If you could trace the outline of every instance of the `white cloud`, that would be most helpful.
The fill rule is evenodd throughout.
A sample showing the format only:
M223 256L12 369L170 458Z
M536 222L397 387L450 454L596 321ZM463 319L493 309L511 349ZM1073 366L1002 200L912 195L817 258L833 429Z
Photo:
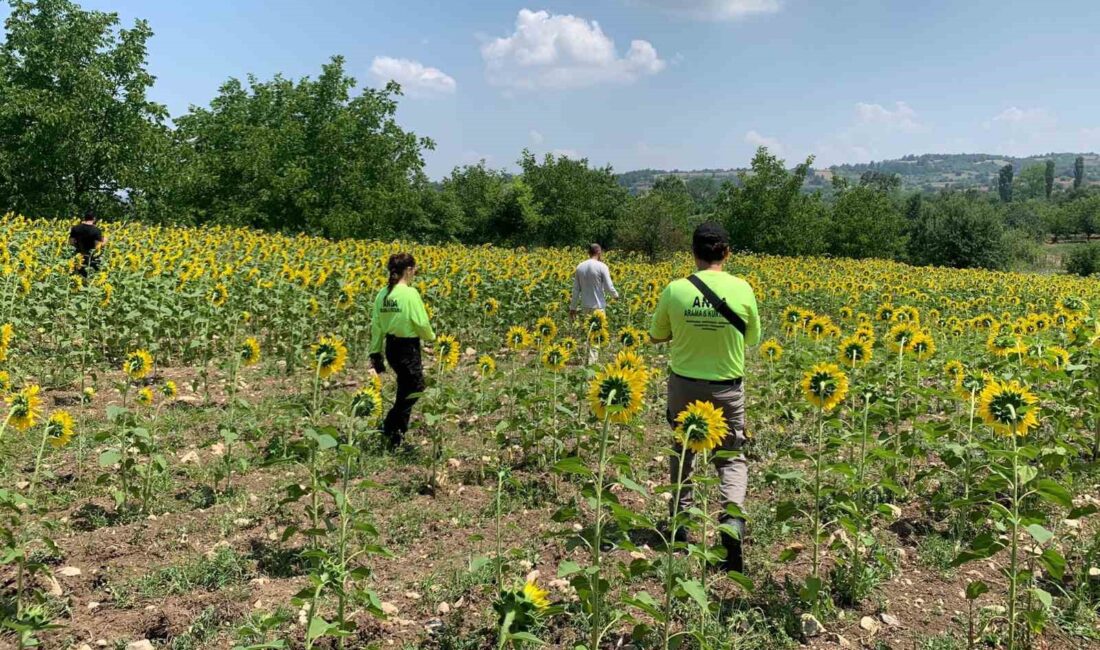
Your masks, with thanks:
M766 14L779 12L783 4L778 0L635 0L635 4L657 8L671 14L683 16L695 20L714 21L735 20L758 14Z
M550 152L553 156L558 157L564 156L565 157L576 160L580 160L583 156L576 150L567 148L555 149Z
M538 145L542 144L545 138L539 131L535 130L530 130L529 135L530 139L533 144Z
M1047 128L1054 125L1055 120L1049 111L1043 108L1030 108L1022 109L1015 106L1010 106L983 124L986 129L1003 126L1011 128Z
M385 83L391 80L398 82L404 91L411 96L426 96L448 94L453 94L457 86L456 81L450 76L435 67L427 67L417 61L380 56L373 59L370 69L371 74L381 83Z
M517 15L514 32L510 36L493 39L482 44L481 51L489 81L496 85L523 89L546 88L578 88L604 83L632 83L642 76L656 74L668 64L659 57L654 47L646 40L633 40L625 55L620 56L612 39L605 34L598 23L570 15L553 15L548 12L523 9Z
M878 104L872 104L860 102L856 104L858 120L861 124L884 126L889 129L894 129L907 132L923 131L924 127L917 119L917 113L904 102L897 101L893 110Z
M784 146L777 138L765 136L754 130L749 130L744 137L744 141L755 148L766 147L773 155L780 156L784 155Z

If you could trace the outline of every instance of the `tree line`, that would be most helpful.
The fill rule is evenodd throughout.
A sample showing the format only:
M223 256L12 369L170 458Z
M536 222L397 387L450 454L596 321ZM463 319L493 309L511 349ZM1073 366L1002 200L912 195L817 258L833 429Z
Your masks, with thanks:
M622 186L610 167L592 167L587 160L521 152L516 173L489 168L484 162L458 167L438 183L424 173L424 155L435 143L402 127L395 121L401 87L359 88L339 56L328 61L315 78L228 79L210 102L175 117L147 96L156 81L147 68L147 44L154 34L144 20L124 29L116 14L85 10L70 0L11 0L0 58L0 210L39 216L75 216L90 208L104 216L178 224L227 224L336 237L403 238L531 246L564 246L596 242L658 258L685 247L693 225L709 218L726 224L738 249L775 254L890 258L922 264L1003 268L1034 256L1042 239L1090 238L1100 227L1100 194L1078 181L1070 190L1053 186L1052 165L1001 169L997 194L975 191L904 193L893 174L871 171L854 181L835 177L831 186L805 189L812 158L790 168L765 149L758 150L750 168L731 181L660 177L648 192L635 197Z

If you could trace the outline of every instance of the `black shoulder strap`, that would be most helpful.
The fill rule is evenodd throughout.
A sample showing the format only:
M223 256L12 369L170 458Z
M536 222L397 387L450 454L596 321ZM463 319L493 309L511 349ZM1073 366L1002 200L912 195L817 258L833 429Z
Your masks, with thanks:
M720 298L697 276L693 274L687 278L700 292L703 296L714 308L720 314L744 336L746 337L747 325L743 319L729 306L725 300Z

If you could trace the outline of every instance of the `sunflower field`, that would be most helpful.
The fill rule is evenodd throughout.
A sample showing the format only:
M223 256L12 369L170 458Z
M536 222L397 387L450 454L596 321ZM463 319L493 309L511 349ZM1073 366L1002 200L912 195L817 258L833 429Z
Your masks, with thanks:
M581 251L329 240L218 227L195 229L109 223L102 269L84 274L66 239L69 223L7 215L0 219L0 392L6 409L0 432L0 647L27 648L670 648L1100 648L1100 284L1094 279L916 267L882 261L736 255L727 267L754 287L764 322L764 343L749 351L746 376L749 496L738 516L747 520L744 572L723 571L717 478L705 469L728 431L715 406L700 401L665 420L666 351L645 334L661 289L694 269L687 255L657 265L613 254L608 261L622 298L603 311L569 318L570 287ZM425 349L426 382L405 448L385 452L378 427L395 390L393 374L373 375L368 357L371 301L386 280L385 259L403 249L417 256L417 284L439 337ZM694 507L668 516L683 487L668 479L677 443L697 452Z

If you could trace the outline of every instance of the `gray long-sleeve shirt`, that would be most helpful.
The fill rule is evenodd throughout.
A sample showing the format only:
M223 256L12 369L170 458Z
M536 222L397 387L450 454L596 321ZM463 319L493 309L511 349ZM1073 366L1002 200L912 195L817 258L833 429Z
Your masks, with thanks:
M586 309L606 309L606 293L618 299L619 295L611 279L608 266L594 257L579 264L576 269L574 276L574 283L572 292L571 309L575 310L582 306Z

